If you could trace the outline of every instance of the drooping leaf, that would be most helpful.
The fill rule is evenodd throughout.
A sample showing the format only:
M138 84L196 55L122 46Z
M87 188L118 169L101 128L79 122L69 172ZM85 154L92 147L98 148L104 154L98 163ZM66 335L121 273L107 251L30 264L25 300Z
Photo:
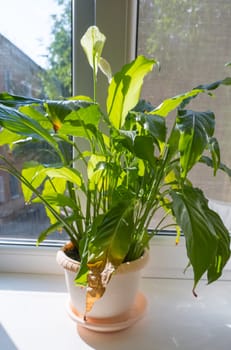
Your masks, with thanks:
M37 240L36 244L38 245L44 241L48 236L54 232L59 231L60 235L62 234L62 230L64 226L64 223L62 223L65 222L68 224L72 224L78 218L76 214L76 212L74 215L70 215L64 218L63 218L63 222L60 221L61 220L56 221L55 223L51 225L40 233L37 239Z
M214 220L215 215L208 205L208 201L204 196L201 190L187 186L186 186L181 190L171 191L171 196L173 200L172 205L173 212L176 218L176 222L182 229L185 237L186 243L187 254L194 271L194 289L198 282L205 272L209 270L210 278L214 279L218 278L222 268L227 260L228 256L229 242L229 231L222 225L218 225L222 222L216 214L216 220ZM214 268L218 266L218 261L222 262L221 263L216 275Z
M101 223L97 228L89 243L88 270L89 268L88 277L87 299L86 306L86 312L90 311L95 301L99 299L104 294L105 288L110 279L112 274L115 270L123 261L129 249L131 234L132 236L133 218L132 214L133 212L131 202L125 201L117 204L116 206L111 208L105 215Z
M199 162L207 165L208 166L213 168L214 167L214 163L212 159L206 156L202 156L199 161ZM218 168L218 169L223 171L224 172L230 177L231 177L231 168L230 168L224 164L220 162Z
M216 138L213 137L209 139L208 146L210 152L212 157L214 172L214 176L215 176L218 169L219 169L220 161L220 151L219 144Z
M217 234L218 238L218 242L217 251L215 256L208 270L207 276L208 282L209 283L211 283L219 278L221 275L224 267L228 261L230 257L230 238L229 233L223 222L220 217L217 213L211 210L208 213L208 219L212 222Z

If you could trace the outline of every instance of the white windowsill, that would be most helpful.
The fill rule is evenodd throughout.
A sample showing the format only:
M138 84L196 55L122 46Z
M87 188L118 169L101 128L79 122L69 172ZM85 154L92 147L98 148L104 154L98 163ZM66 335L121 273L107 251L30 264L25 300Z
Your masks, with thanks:
M198 298L194 298L191 291L193 283L191 271L183 272L184 268L187 263L183 238L177 248L174 244L174 237L159 236L155 238L151 244L149 265L144 270L141 286L141 291L147 298L148 306L145 316L132 327L121 332L108 334L95 333L82 328L77 329L76 324L68 317L66 310L67 296L63 273L56 263L55 258L57 247L34 247L0 246L0 349L9 350L74 349L89 350L93 349L104 350L131 350L171 350L175 349L186 350L202 349L207 350L229 350L231 339L231 318L230 314L231 304L231 291L230 264L228 264L222 279L207 287L206 281L201 281L197 289Z
M230 314L231 304L231 283L227 281L221 281L207 287L203 282L198 290L199 294L198 298L194 298L191 292L192 280L187 280L163 278L142 278L141 292L146 296L148 307L144 317L130 328L116 333L103 334L92 332L82 328L77 328L75 323L69 317L66 311L67 295L64 283L64 277L60 275L1 273L0 278L0 313L1 317L0 330L0 349L7 350L38 350L42 349L71 350L91 350L95 349L102 350L154 350L193 350L197 349L210 350L229 350L231 338L231 318Z

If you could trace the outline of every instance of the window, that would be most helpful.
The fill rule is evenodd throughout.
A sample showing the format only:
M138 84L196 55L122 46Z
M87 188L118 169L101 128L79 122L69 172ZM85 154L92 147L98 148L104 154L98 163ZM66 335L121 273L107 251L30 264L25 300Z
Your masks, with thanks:
M71 27L72 5L72 0L42 0L37 3L26 0L19 1L15 0L10 0L1 6L0 21L0 91L8 91L9 93L40 98L52 98L71 95L72 91L71 57L72 51L71 39L72 35ZM38 233L48 225L48 220L42 206L37 204L31 205L25 205L18 181L12 175L0 173L0 238L36 238ZM25 161L42 157L39 146L29 148L19 144L12 153L4 147L0 147L0 152L5 154L8 152L8 157L13 157L18 167ZM64 239L58 232L50 237L54 239ZM56 160L49 157L47 161L51 162Z
M114 73L123 64L135 55L135 39L130 41L130 37L136 26L135 20L136 1L125 0L112 1L102 0L98 1L92 0L43 0L36 5L24 0L19 3L15 0L10 0L0 15L8 21L0 20L0 47L7 49L1 50L0 65L13 60L10 64L1 68L4 73L4 86L0 86L0 91L6 90L16 94L30 95L34 97L48 97L67 96L71 94L71 81L65 77L70 77L71 63L71 53L73 53L73 93L91 95L91 71L80 45L80 39L88 27L96 22L108 38L105 53L112 65ZM12 238L35 239L39 233L48 223L44 210L41 206L25 206L21 192L17 198L5 198L4 203L0 203L0 217L4 212L4 217L0 218L2 224L0 228L0 238ZM20 165L25 160L25 156L33 159L39 155L39 149L24 149L17 147L12 156L16 157ZM66 238L58 233L49 237L55 240ZM9 17L14 23L12 30L9 25ZM68 62L63 74L63 69L58 69ZM15 26L23 27L19 31L15 31ZM12 18L12 8L14 8L15 18ZM63 34L67 35L64 42L62 42ZM73 48L70 42L73 35ZM111 20L119 17L120 21ZM4 180L9 184L10 178ZM4 148L0 152L8 152ZM21 23L26 23L27 29ZM59 33L59 27L64 30ZM107 81L102 81L103 85Z
M32 65L29 80L20 79L20 84L13 80L15 71L11 69L3 69L4 73L0 80L0 85L3 81L5 88L0 86L0 91L5 89L11 92L30 94L39 97L41 93L51 96L65 90L60 90L61 86L57 79L49 79L51 74L42 77L46 83L38 88L39 81L41 70L47 69L47 58L48 52L43 49L49 47L51 42L42 41L42 32L44 28L45 38L51 38L49 34L52 26L52 19L59 19L50 15L58 16L62 14L62 4L68 2L69 6L68 16L73 17L73 41L74 45L71 50L73 55L73 93L91 94L90 86L91 72L79 45L79 39L90 24L96 23L107 36L107 41L104 52L104 56L111 64L114 73L126 62L134 58L136 47L137 12L139 12L137 53L157 58L161 64L160 72L154 71L151 79L146 80L144 94L155 105L168 96L176 95L199 84L216 80L230 74L224 63L231 61L229 50L230 46L229 23L231 8L229 1L193 0L189 1L177 0L173 2L166 0L72 0L42 0L38 3L33 3L28 0L26 6L23 1L9 0L3 7L0 15L6 18L16 12L16 18L12 19L14 36L20 34L15 28L17 18L21 22L16 26L22 26L22 21L29 23L29 29L12 46L24 51L20 46L24 39L28 43L36 43L40 50L37 58L31 56L35 51L32 47L32 53L24 52ZM4 175L0 174L0 238L23 238L22 243L27 242L36 237L39 230L37 223L47 224L44 214L40 207L35 207L35 212L23 207L23 215L16 214L17 219L7 221L1 216L4 211L2 205L2 199L6 200L7 192L3 185L5 180ZM218 131L222 138L222 156L225 161L229 160L229 132L231 127L228 107L231 91L227 88L216 92L222 105L217 106L215 99L203 96L200 102L200 108L207 108L216 109ZM216 199L222 207L225 202L226 218L230 217L231 188L230 183L226 178L219 177L214 187L214 180L203 176L203 169L199 169L192 176L197 178L198 183L203 181L203 185L210 198ZM13 38L9 36L6 41L6 33L3 29L4 21L0 20L0 48L2 44L1 37L6 43L13 42ZM39 17L39 31L34 38L28 38L35 26L35 17ZM3 49L0 50L0 75L1 71ZM57 234L53 236L52 244L61 237ZM33 15L24 13L25 8L32 11ZM69 26L69 48L70 49L71 31ZM14 248L11 254L15 256L18 252ZM27 224L19 226L24 221L27 215ZM29 252L27 262L31 261L32 256ZM4 12L9 6L10 10L7 16ZM10 29L8 19L5 28ZM6 209L14 207L9 203ZM100 82L104 88L105 81ZM226 110L221 110L223 104ZM25 225L28 231L25 235ZM20 269L25 271L25 265ZM11 271L16 271L14 266ZM38 253L44 255L47 253Z
M224 64L231 61L230 49L231 45L230 30L231 2L226 0L193 0L189 1L181 0L172 1L166 0L139 0L138 40L138 53L157 59L160 63L161 68L159 72L155 70L149 80L145 82L144 96L154 105L158 105L164 99L184 92L204 83L210 83L230 75L230 69ZM231 103L230 105L231 89L224 87L215 91L216 97L201 96L199 100L193 101L194 108L205 110L209 109L214 110L216 117L217 136L220 141L222 162L230 165L230 134L231 130L230 113ZM231 231L231 192L230 179L221 173L214 179L212 172L210 177L203 170L203 166L199 166L191 172L191 177L212 201L212 206L220 212L228 227Z

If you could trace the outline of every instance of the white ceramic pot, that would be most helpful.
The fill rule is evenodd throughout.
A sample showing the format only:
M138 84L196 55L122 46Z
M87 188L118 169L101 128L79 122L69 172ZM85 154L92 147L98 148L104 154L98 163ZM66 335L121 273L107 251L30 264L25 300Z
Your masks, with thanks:
M133 305L139 289L139 284L141 277L141 270L146 265L148 258L148 254L146 251L143 256L135 261L123 263L112 277L103 296L97 301L95 303L91 311L86 315L93 318L108 318L115 317L127 312ZM70 301L73 307L77 310L79 315L84 315L86 298L86 288L82 287L76 286L74 280L80 264L76 261L68 257L65 253L65 247L57 252L57 262L64 268L67 287L70 297Z

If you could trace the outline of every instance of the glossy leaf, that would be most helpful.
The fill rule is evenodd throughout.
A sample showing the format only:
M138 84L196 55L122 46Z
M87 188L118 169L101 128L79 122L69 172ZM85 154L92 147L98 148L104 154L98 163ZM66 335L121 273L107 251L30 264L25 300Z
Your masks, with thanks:
M9 145L10 149L12 149L17 141L26 139L26 137L24 137L8 130L6 129L1 129L0 132L0 146L7 145Z
M151 71L156 61L147 59L143 56L139 56L132 62L124 66L123 69L114 76L109 86L108 92L107 105L107 110L109 118L112 124L116 129L120 129L124 125L125 119L129 111L134 107L135 107L139 100L144 77Z
M154 147L154 142L151 136L136 136L134 142L134 151L137 157L141 158L141 159L149 161L152 167L155 167Z
M80 188L82 185L82 177L78 171L76 169L67 167L63 166L65 167L55 168L44 168L43 171L45 174L51 178L59 178L66 179L64 180L69 181Z
M80 109L81 110L71 112L65 119L62 125L58 131L61 134L69 135L73 136L84 137L88 139L94 137L92 136L97 134L97 129L102 113L97 105L91 105L86 108Z
M197 88L199 89L194 89L186 93L167 99L166 99L158 106L150 112L150 114L162 116L160 117L167 117L169 114L171 112L180 106L185 100L189 101L190 99L194 98L199 94L205 92L205 90L201 88L202 89Z
M43 200L44 200L49 204L49 208L47 205L45 208L47 216L49 219L51 224L54 224L59 221L56 215L54 215L53 211L54 211L60 215L61 215L61 211L65 206L63 195L65 193L67 186L67 181L66 179L61 177L62 178L56 178L48 179L45 181L42 193ZM40 202L42 198L38 197L32 202ZM62 201L63 202L58 202L58 199ZM57 196L59 193L60 197ZM51 212L51 208L53 209Z
M208 202L201 190L186 186L181 190L171 192L171 196L173 200L172 207L178 225L182 228L186 241L187 254L194 271L194 289L198 282L205 272L209 270L209 278L213 279L217 278L229 256L229 231L222 225L220 225L222 221L208 206ZM218 269L218 261L222 262L221 263ZM217 269L217 274L215 273L215 269Z
M160 146L165 142L167 130L165 120L164 118L157 115L153 115L145 114L143 116L145 121L145 125L144 126L155 139L157 144Z
M180 156L180 162L182 169L182 177L185 178L188 172L193 166L200 158L203 152L207 146L210 138L213 134L214 130L214 114L211 112L198 112L189 110L185 110L179 112L176 125L180 132L179 146Z
M10 94L7 92L4 92L0 93L0 103L10 107L17 107L21 105L26 105L35 103L36 104L42 104L43 101L39 99L27 97L16 95Z
M219 169L220 161L220 151L219 144L216 138L212 137L211 139L210 137L208 144L208 148L211 154L213 163L214 172L214 176L215 176L218 169Z
M230 257L230 236L228 231L223 222L217 213L211 210L208 213L208 219L213 225L216 231L216 234L218 238L218 242L217 251L215 256L208 270L207 276L208 280L209 284L210 283L216 280L222 275L222 271L224 267L228 261Z
M61 156L59 149L58 144L55 140L46 129L41 126L37 121L23 114L12 108L5 106L0 105L0 125L5 128L13 132L23 136L32 137L33 139L40 140L42 139L49 143L57 152Z
M45 180L46 176L46 174L42 171L44 170L44 166L39 163L31 161L32 162L26 162L22 170L22 175L28 182L32 184L33 187L37 189L43 182ZM27 186L23 183L22 184L22 189L25 201L29 203L33 194L33 190Z

